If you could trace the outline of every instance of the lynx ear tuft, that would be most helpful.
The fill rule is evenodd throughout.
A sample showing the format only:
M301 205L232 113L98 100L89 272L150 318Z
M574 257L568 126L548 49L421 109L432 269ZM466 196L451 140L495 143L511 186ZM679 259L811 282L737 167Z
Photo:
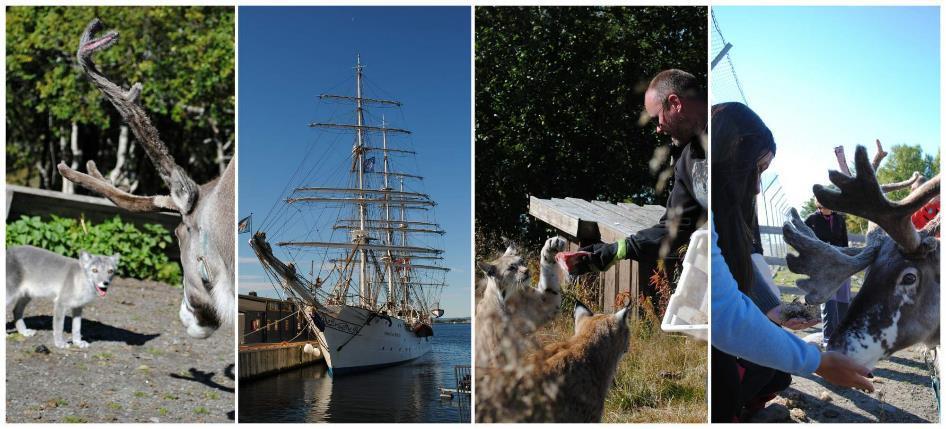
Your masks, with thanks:
M476 264L478 269L482 271L488 276L496 276L496 268L494 265L481 261L477 261Z
M614 317L617 321L622 323L626 323L628 311L628 307L625 307L620 310L615 313L614 312Z
M574 311L575 332L577 333L579 325L581 320L592 316L593 314L584 304L576 300Z

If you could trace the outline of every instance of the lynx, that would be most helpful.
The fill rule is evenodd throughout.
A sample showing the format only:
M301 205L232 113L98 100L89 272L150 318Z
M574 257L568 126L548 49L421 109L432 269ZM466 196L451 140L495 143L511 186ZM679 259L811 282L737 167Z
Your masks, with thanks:
M562 237L552 237L546 241L541 254L539 282L536 287L527 286L530 276L527 263L518 253L517 246L510 244L504 254L490 263L479 262L478 266L485 274L485 286L476 309L477 322L476 341L476 367L497 367L505 364L502 342L509 341L506 331L514 331L521 335L528 336L555 316L561 303L560 272L555 262L554 255L565 249L567 243Z
M540 347L534 337L537 330L554 318L561 302L560 277L553 256L565 248L565 240L554 236L546 242L541 255L539 284L535 287L522 287L528 277L528 270L514 247L510 247L503 256L488 264L479 264L486 277L483 295L477 306L477 329L476 414L478 422L601 422L606 394L614 377L618 363L627 350L630 336L626 308L615 313L594 315L584 304L577 302L574 310L575 332L570 339Z

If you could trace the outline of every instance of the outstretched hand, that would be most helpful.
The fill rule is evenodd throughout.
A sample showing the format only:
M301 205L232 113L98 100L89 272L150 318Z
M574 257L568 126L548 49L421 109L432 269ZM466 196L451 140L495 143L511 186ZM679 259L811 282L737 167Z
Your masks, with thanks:
M605 243L599 243L583 247L573 254L566 260L567 270L569 275L580 275L592 272L600 272L606 270L613 260L617 252L617 245L614 243L609 244Z
M818 324L821 320L816 319L792 318L788 320L783 321L782 326L792 330L803 330L809 328Z
M774 307L766 313L767 317L774 322L779 325L792 330L801 330L809 328L821 322L818 318L802 318L800 317L788 319L784 319L782 315L785 304L779 304L778 306Z
M821 353L821 361L818 368L815 372L829 382L840 386L857 388L869 392L874 392L874 387L870 381L866 376L870 373L869 369L859 364L849 357L837 352L830 351Z

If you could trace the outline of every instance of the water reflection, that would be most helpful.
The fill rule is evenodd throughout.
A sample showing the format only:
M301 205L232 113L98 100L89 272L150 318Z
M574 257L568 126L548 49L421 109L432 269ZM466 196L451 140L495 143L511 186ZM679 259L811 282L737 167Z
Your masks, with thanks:
M329 377L325 365L314 365L251 382L241 382L239 388L240 405L239 422L470 422L470 408L464 401L440 399L439 387L455 388L454 365L470 365L470 325L438 325L433 351L410 363L360 374L347 375L336 379Z

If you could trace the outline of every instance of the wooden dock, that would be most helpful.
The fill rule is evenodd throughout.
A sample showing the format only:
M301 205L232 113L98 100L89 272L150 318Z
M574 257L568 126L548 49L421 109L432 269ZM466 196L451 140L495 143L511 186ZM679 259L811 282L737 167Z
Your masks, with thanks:
M239 380L248 380L289 370L322 361L323 357L302 352L306 342L294 342L292 343L267 343L244 346L239 347ZM317 345L312 342L308 342L314 346Z

